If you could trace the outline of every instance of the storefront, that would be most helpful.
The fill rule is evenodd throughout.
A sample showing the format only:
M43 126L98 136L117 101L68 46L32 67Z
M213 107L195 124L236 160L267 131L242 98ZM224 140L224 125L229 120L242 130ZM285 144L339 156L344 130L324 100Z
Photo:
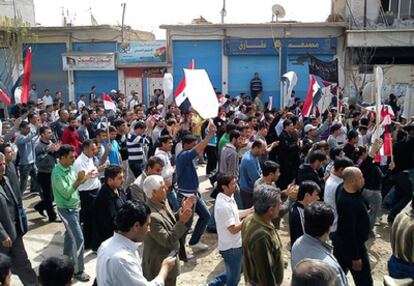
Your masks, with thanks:
M137 41L124 44L118 44L117 51L117 64L119 79L119 89L127 95L130 95L133 90L137 92L142 102L148 104L150 100L153 100L154 90L157 89L162 89L162 81L164 73L167 72L166 53L166 41Z

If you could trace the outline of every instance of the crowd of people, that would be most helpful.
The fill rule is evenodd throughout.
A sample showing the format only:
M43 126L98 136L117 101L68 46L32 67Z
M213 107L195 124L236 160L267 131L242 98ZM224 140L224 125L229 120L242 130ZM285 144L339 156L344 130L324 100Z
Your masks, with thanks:
M11 119L3 120L0 153L0 285L10 285L10 272L16 274L24 285L68 285L73 278L85 282L91 279L85 271L84 251L90 249L97 254L95 285L175 285L180 271L180 260L185 263L201 252L212 250L210 246L202 242L205 231L217 233L217 248L224 261L224 272L205 283L209 285L239 285L242 274L247 285L265 286L282 284L287 263L284 259L284 251L291 251L292 285L348 285L347 272L351 272L355 285L374 285L366 242L380 237L374 228L379 224L390 223L392 256L388 260L389 275L395 278L414 278L414 202L413 198L414 162L414 124L401 118L399 107L393 103L395 118L391 125L393 142L392 157L382 156L383 139L374 136L377 126L374 113L356 105L342 105L343 110L337 110L338 104L332 105L326 112L305 118L300 114L303 101L293 97L290 106L279 110L270 108L263 102L261 84L256 74L252 97L241 94L232 98L216 92L220 105L217 117L203 120L190 106L181 111L174 103L166 102L160 89L147 107L139 101L136 91L127 96L112 89L110 96L116 105L116 110L105 110L103 102L92 87L89 96L81 95L78 102L71 101L66 106L59 91L53 97L46 89L43 96L38 96L36 85L32 85L29 105L16 104L10 111ZM51 223L64 223L63 256L50 257L41 263L37 276L25 250L23 235L30 230L22 199L27 191L41 197L34 209ZM214 201L213 207L209 208L200 188L199 167L204 166L213 190L210 195ZM283 218L289 227L290 249L285 250L278 234ZM379 220L384 212L388 213L387 222Z

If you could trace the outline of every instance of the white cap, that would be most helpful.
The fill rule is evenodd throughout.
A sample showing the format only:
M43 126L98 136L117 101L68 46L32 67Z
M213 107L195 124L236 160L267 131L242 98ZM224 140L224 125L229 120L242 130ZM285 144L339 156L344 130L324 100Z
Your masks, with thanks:
M304 132L306 133L312 130L316 130L318 128L316 127L311 124L307 124L304 128Z

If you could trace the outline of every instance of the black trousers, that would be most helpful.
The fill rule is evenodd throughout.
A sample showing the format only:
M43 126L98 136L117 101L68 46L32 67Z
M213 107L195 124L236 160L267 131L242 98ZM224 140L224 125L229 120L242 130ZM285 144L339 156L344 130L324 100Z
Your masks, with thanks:
M362 271L356 271L352 269L352 260L349 256L350 250L343 246L339 241L339 239L334 239L334 249L333 253L346 275L350 269L355 285L358 286L372 286L373 282L371 274L371 269L367 250L364 244L359 246L359 253L361 254L362 266Z
M0 243L0 253L8 255L11 259L11 269L12 273L17 275L23 284L33 286L37 285L37 278L36 274L32 268L31 262L29 261L27 253L25 249L22 236L18 235L16 239L13 242L11 248L5 248Z
M56 212L54 211L53 204L53 197L51 185L51 173L38 172L37 176L38 180L43 192L43 197L41 201L34 207L37 209L42 210L46 210L47 213L50 221L51 220L56 219Z
M95 244L96 236L94 230L94 210L93 208L95 199L98 193L98 189L93 190L83 191L79 191L81 203L80 219L83 224L82 230L84 238L84 243L85 249L91 249Z
M242 204L244 209L247 209L252 207L253 203L253 193L247 192L245 192L241 190L240 193Z
M208 145L205 150L205 151L207 158L206 174L208 175L217 168L217 150L216 146L212 146Z

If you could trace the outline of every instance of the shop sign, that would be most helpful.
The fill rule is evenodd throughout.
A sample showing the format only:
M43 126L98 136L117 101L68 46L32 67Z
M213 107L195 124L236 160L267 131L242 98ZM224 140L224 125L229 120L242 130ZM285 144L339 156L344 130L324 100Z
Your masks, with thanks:
M274 39L234 39L224 40L224 55L278 55L280 47L289 54L336 54L336 38L276 38Z
M80 71L85 70L83 71L92 70L115 70L115 53L93 53L86 52L82 53L68 53L62 54L63 70L76 70Z
M166 41L162 40L158 40L156 41L132 41L127 43L121 44L119 42L117 49L117 65L136 65L148 63L166 63Z

